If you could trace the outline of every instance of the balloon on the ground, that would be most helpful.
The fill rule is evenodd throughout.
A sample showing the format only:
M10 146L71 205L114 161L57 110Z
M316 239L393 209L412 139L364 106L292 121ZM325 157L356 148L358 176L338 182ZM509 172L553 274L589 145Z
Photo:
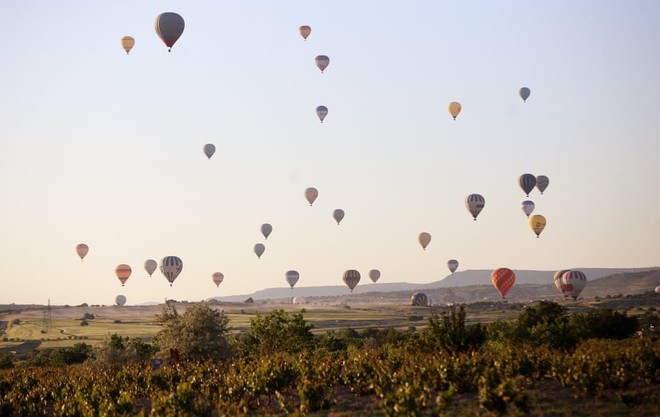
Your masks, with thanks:
M328 56L322 55L318 55L315 59L316 66L320 69L322 73L328 67L330 60Z
M155 260L151 259L147 259L144 264L145 271L149 274L150 278L157 268L157 263Z
M311 207L317 198L319 193L317 189L313 187L308 187L305 191L305 196Z
M135 45L135 40L133 37L129 36L125 36L121 38L120 43L121 47L126 51L127 55Z
M533 216L529 219L529 223L530 227L534 232L536 234L537 238L539 238L541 233L544 229L547 223L545 217L541 215L538 214Z
M373 269L369 271L369 276L373 283L376 283L380 277L381 274L379 270L377 269Z
M418 241L424 250L426 249L426 248L429 244L431 240L431 236L429 233L425 232L421 232L418 236Z
M657 286L654 291L656 292L654 293L660 293L660 286Z
M263 236L264 236L266 240L272 232L273 229L271 224L265 223L261 225L261 232Z
M258 257L259 260L261 256L262 256L265 250L265 246L263 244L259 243L258 243L254 245L254 251L255 253Z
M515 273L511 269L502 267L492 271L491 276L491 280L494 286L498 291L501 295L504 298L515 282Z
M213 156L216 150L216 148L214 144L212 144L208 143L210 144L205 144L203 150L204 153L207 157L209 160Z
M161 261L160 269L163 274L169 282L171 286L181 272L183 268L183 262L179 257L175 256L165 256Z
M458 261L454 259L452 259L447 262L448 269L449 269L451 273L454 273L457 269L459 265Z
M305 41L311 33L311 27L307 25L303 25L299 27L299 32Z
M536 186L543 196L543 193L548 186L549 184L549 178L544 175L540 175L536 177Z
M171 12L166 12L158 15L155 20L154 25L157 34L167 47L169 51L181 36L185 28L185 23L183 19L179 14Z
M553 277L553 282L558 291L565 297L567 296L567 295L563 287L562 280L563 275L567 272L571 272L570 271L565 269L563 270L556 271Z
M411 300L411 305L414 306L428 306L428 298L426 294L422 293L416 293L412 295Z
M316 107L316 112L317 116L320 120L321 123L324 123L323 122L326 117L328 113L328 108L325 106L321 105Z
M224 278L224 274L220 272L215 272L212 276L212 280L216 287L220 287L218 286L223 282Z
M346 270L343 276L343 280L346 285L347 285L351 292L353 292L353 289L356 287L360 280L360 273L356 270Z
M529 197L529 193L533 190L536 185L536 178L533 174L525 173L520 176L518 181L519 185L526 194Z
M115 304L119 306L124 306L127 300L125 296L123 295L117 295L115 299Z
M306 304L307 302L307 300L303 297L294 297L292 301L293 304Z
M522 98L525 103L527 99L528 99L531 93L531 90L527 87L523 87L519 90L519 94L521 98Z
M334 220L337 222L338 226L343 218L344 218L345 214L343 210L341 209L335 209L333 212L333 216Z
M456 118L459 114L461 111L462 107L460 103L458 102L450 102L448 106L448 110L455 121L457 119Z
M485 206L485 201L484 197L478 194L471 194L466 197L465 201L465 205L468 210L472 215L474 220L476 221L479 214Z
M522 210L528 218L535 208L535 204L534 202L529 200L526 200L522 202L521 207Z
M292 289L296 284L298 281L300 276L298 272L294 270L288 270L285 275L287 283L289 284Z
M586 286L587 282L586 275L580 271L574 270L565 272L562 276L562 285L566 295L572 297L574 301L578 298L580 294Z
M130 276L132 272L132 270L130 266L126 264L121 264L116 267L115 272L117 277L120 281L123 287L126 282Z
M76 246L76 252L82 261L88 253L89 252L89 248L87 244L81 243Z

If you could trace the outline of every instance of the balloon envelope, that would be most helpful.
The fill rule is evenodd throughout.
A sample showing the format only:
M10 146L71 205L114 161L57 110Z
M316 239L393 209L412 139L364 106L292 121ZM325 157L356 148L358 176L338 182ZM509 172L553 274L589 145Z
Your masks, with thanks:
M125 305L125 304L127 300L125 296L123 295L117 295L115 299L115 304L121 306Z
M207 157L209 160L213 156L216 150L216 149L215 145L209 143L204 145L203 150L204 153Z
M369 271L369 276L373 283L376 283L380 277L381 274L380 271L376 269L373 269Z
M152 259L149 259L145 261L144 266L145 269L147 273L148 271L150 278L157 268L157 263L156 261Z
M212 275L212 279L214 283L218 288L220 284L221 284L224 278L224 274L220 272L216 272Z
M448 106L448 110L451 115L453 117L454 121L461 111L462 107L460 103L456 102L450 102Z
M182 260L176 256L165 256L161 261L160 269L163 274L166 278L171 286L182 270L183 266Z
M656 292L654 293L660 293L660 286L657 286L654 291Z
M328 113L328 108L325 106L321 105L316 108L316 109L317 116L320 120L322 124L324 120Z
M465 201L465 205L468 210L472 215L474 220L476 221L479 214L485 206L485 201L484 197L478 194L471 194L466 197Z
M411 305L414 306L428 306L428 298L426 294L422 293L416 293L412 295L411 300Z
M574 270L565 272L562 276L562 284L564 291L566 295L572 297L574 301L578 298L580 294L586 286L587 280L585 274L580 271Z
M126 264L121 264L116 267L115 272L118 279L119 279L123 286L130 276L132 272L132 270L130 266Z
M120 43L121 47L125 50L128 55L130 51L134 46L135 42L135 40L133 37L129 36L125 36L121 38Z
M540 175L536 177L536 186L541 193L542 194L548 186L549 184L549 178L544 175Z
M87 254L89 250L89 248L87 244L81 243L76 246L76 251L81 260L82 261Z
M491 280L496 289L500 292L501 296L504 298L507 293L514 284L515 282L515 273L511 270L507 268L498 268L491 273Z
M519 90L519 94L525 103L528 97L529 98L531 91L528 87L523 87Z
M452 259L447 262L448 269L449 269L451 273L454 273L457 269L459 264L457 260Z
M299 27L299 32L302 37L306 40L311 33L311 27L307 25L303 25Z
M560 293L566 297L567 295L563 287L562 280L563 275L567 272L570 272L570 270L559 270L554 274L553 278L553 282L555 286Z
M265 223L261 225L261 232L263 236L264 236L266 240L270 234L271 234L273 229L271 224Z
M298 281L299 279L299 273L294 270L290 270L286 272L285 277L287 282L290 286L292 289Z
M531 228L537 236L537 238L540 237L541 232L543 231L546 225L546 220L544 216L538 214L533 216L529 219L529 224Z
M421 232L418 236L418 241L424 250L425 250L431 240L431 236L429 233L425 232Z
M344 218L345 214L343 210L341 209L335 209L333 212L333 217L337 223L339 225L342 219Z
M156 32L159 37L170 50L179 38L183 32L185 27L185 23L182 17L176 13L170 12L165 12L157 16L155 20L154 25Z
M526 214L527 218L534 211L535 207L534 201L526 200L522 202L521 207L522 211Z
M316 188L312 187L308 187L305 191L305 197L311 206L317 198L318 196L318 191Z
M318 55L315 59L316 66L320 69L322 73L328 67L330 60L328 56L322 55Z
M360 280L360 273L356 270L346 270L343 276L343 279L344 283L348 286L352 293L355 287L356 287Z
M519 185L523 190L526 194L529 197L529 193L533 190L536 185L536 178L533 174L525 173L520 176L518 181Z
M254 245L254 250L255 254L258 256L259 260L265 250L265 246L263 244L259 243L258 243Z

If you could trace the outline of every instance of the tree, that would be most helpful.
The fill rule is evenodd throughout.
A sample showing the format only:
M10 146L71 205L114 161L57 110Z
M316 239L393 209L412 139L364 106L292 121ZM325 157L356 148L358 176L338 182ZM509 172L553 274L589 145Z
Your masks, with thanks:
M151 357L155 350L151 344L144 342L139 338L123 337L115 333L94 348L94 356L93 363L115 367L120 367L130 362L134 362L145 361ZM80 347L83 351L85 347Z
M511 337L520 341L525 341L537 345L546 345L557 348L570 348L575 346L577 342L577 338L573 329L569 322L567 308L557 303L550 301L540 301L534 306L529 306L524 308L512 329Z
M241 340L242 350L245 353L249 353L268 354L278 352L297 353L305 350L313 346L314 342L314 338L311 330L313 326L306 323L302 313L289 314L283 310L276 310L263 316L260 315L250 320L250 328L247 333Z
M161 349L177 349L182 358L193 359L220 359L228 356L230 351L227 335L229 331L228 323L229 319L223 312L211 308L207 302L201 302L191 306L180 316L177 311L174 303L167 303L156 317L156 322L161 324L163 328L156 336Z
M428 333L431 337L431 339L439 343L441 347L451 352L464 351L479 347L485 341L486 333L484 329L481 325L466 326L465 321L465 309L462 304L457 308L452 304L447 312L443 312L438 315L435 311L429 318L429 324Z
M630 337L641 327L637 317L630 317L625 313L620 313L611 309L600 309L584 314L575 314L571 319L571 323L575 328L577 335L582 339L593 338L622 339Z

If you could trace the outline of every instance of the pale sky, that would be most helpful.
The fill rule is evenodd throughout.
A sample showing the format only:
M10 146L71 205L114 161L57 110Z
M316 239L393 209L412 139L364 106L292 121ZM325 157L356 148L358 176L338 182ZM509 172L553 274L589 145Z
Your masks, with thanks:
M508 268L549 270L585 267L645 267L659 265L660 145L660 1L493 1L489 2L391 1L161 1L66 2L5 0L0 7L0 161L0 303L111 304L118 293L127 296L127 305L170 298L192 301L286 285L284 272L293 268L301 273L297 287L340 284L344 269L358 269L366 285L370 268L381 269L381 282L432 282L447 276L446 260L457 258L460 270ZM517 181L526 172L551 178L543 197L535 189L529 197L549 223L537 240L519 206L526 198ZM169 54L152 27L156 15L168 11L179 13L187 23L183 34ZM158 270L150 279L142 267L147 258L159 260L168 254L181 257L185 267L172 288ZM469 193L483 194L487 204L475 223L463 204ZM116 277L114 268L124 262L134 269L124 288ZM118 43L123 35L132 35L137 43L128 57ZM328 54L331 63L323 75L315 66L314 56ZM310 208L302 193L311 185L319 190L318 200ZM446 110L450 101L459 101L464 108L455 122ZM417 242L417 235L424 230L434 237L425 252ZM74 252L77 243L87 243L91 250L82 263ZM210 161L201 152L204 144L213 142L218 150ZM273 234L265 241L259 231L264 221L273 224ZM322 125L313 111L320 104L330 111ZM224 272L225 281L217 289L210 279L214 271ZM311 25L312 32L306 43L297 32L300 25ZM337 207L347 212L339 227L331 217ZM267 249L259 261L252 250L255 243L264 243ZM523 85L532 89L526 104L517 95Z

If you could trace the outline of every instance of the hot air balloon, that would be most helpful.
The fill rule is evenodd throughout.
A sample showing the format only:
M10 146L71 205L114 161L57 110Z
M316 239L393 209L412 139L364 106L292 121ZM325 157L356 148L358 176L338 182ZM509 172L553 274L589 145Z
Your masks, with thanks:
M546 188L548 187L549 183L549 178L544 175L540 175L536 177L536 187L538 188L542 195Z
M345 214L343 210L341 209L335 209L333 212L333 216L334 220L338 223L336 224L339 225Z
M318 196L318 191L316 188L312 187L308 187L305 191L305 197L311 206L317 198Z
M254 245L254 251L257 256L259 260L265 250L265 246L263 244L259 243L258 243Z
M566 295L572 297L574 301L577 299L585 287L587 283L587 279L584 273L580 271L574 270L565 272L562 276L562 284L564 291Z
M570 270L559 270L554 274L553 278L553 282L556 287L561 294L565 297L567 296L563 287L562 281L562 277L566 272L570 272Z
M522 202L521 207L522 210L526 215L529 219L529 215L534 211L535 207L534 201L526 200Z
M418 236L418 241L424 250L425 250L431 240L431 236L429 233L425 232L421 232Z
M134 47L135 41L134 37L129 36L125 36L121 38L120 43L121 47L126 51L127 55L129 54L130 50Z
M411 300L411 305L414 306L428 306L428 298L426 294L422 293L416 293L412 295Z
M212 280L213 282L218 288L221 283L222 283L224 278L224 274L220 272L215 272L212 276Z
M311 33L311 27L307 25L303 25L299 27L299 32L305 41Z
M181 272L183 268L183 263L181 259L175 256L166 256L161 260L161 264L160 269L163 274L169 282L171 287L175 280Z
M526 194L529 197L529 193L533 190L536 185L536 178L533 174L525 173L520 176L518 181L520 186Z
M447 262L448 269L449 269L451 273L454 273L457 269L459 265L458 261L454 259L452 259Z
M660 286L657 286L654 291L656 292L654 293L660 293Z
M343 280L345 284L349 287L350 291L353 292L353 289L356 287L360 280L360 273L356 270L346 270L343 276Z
M460 103L456 102L450 102L448 106L448 110L455 121L457 119L456 118L459 114L461 111L462 107Z
M293 288L298 281L299 279L299 273L294 270L290 270L285 273L286 281L290 286L292 290Z
M118 279L119 279L123 286L130 276L132 272L132 270L130 266L125 264L121 264L116 267L115 272Z
M322 124L324 120L328 113L328 108L325 106L321 105L316 108L316 113Z
M76 251L81 260L82 261L87 254L89 250L89 248L87 244L81 243L76 246Z
M472 215L474 220L476 221L479 214L485 206L485 200L482 195L476 194L471 194L466 197L465 201L465 205L468 210Z
M151 277L153 273L157 268L157 263L156 261L152 259L149 259L145 261L144 266L145 269L148 273L150 277Z
M369 271L369 276L373 283L376 283L380 277L381 274L380 271L376 269L373 269Z
M157 34L167 47L169 52L183 32L185 27L185 23L182 17L176 13L170 12L165 12L157 16L155 20L154 25Z
M127 300L125 296L123 295L117 295L115 299L115 304L119 306L124 306Z
M544 216L540 215L535 215L530 218L529 223L530 226L537 236L537 238L539 238L541 233L544 229L546 225L546 220Z
M511 270L507 268L498 268L491 273L491 280L496 289L500 292L503 299L507 293L514 284L515 282L515 273Z
M295 304L306 304L307 302L307 300L303 297L295 297L292 299L292 303Z
M204 153L210 161L211 158L214 154L216 150L216 149L215 145L209 143L204 145L203 150Z
M316 66L320 69L322 73L328 66L330 61L328 56L323 55L317 55L315 59Z
M264 236L266 240L270 234L271 234L273 229L271 224L265 223L261 225L261 232L263 236Z
M531 90L527 87L523 87L519 90L519 94L525 103L527 99L530 96L531 92Z

